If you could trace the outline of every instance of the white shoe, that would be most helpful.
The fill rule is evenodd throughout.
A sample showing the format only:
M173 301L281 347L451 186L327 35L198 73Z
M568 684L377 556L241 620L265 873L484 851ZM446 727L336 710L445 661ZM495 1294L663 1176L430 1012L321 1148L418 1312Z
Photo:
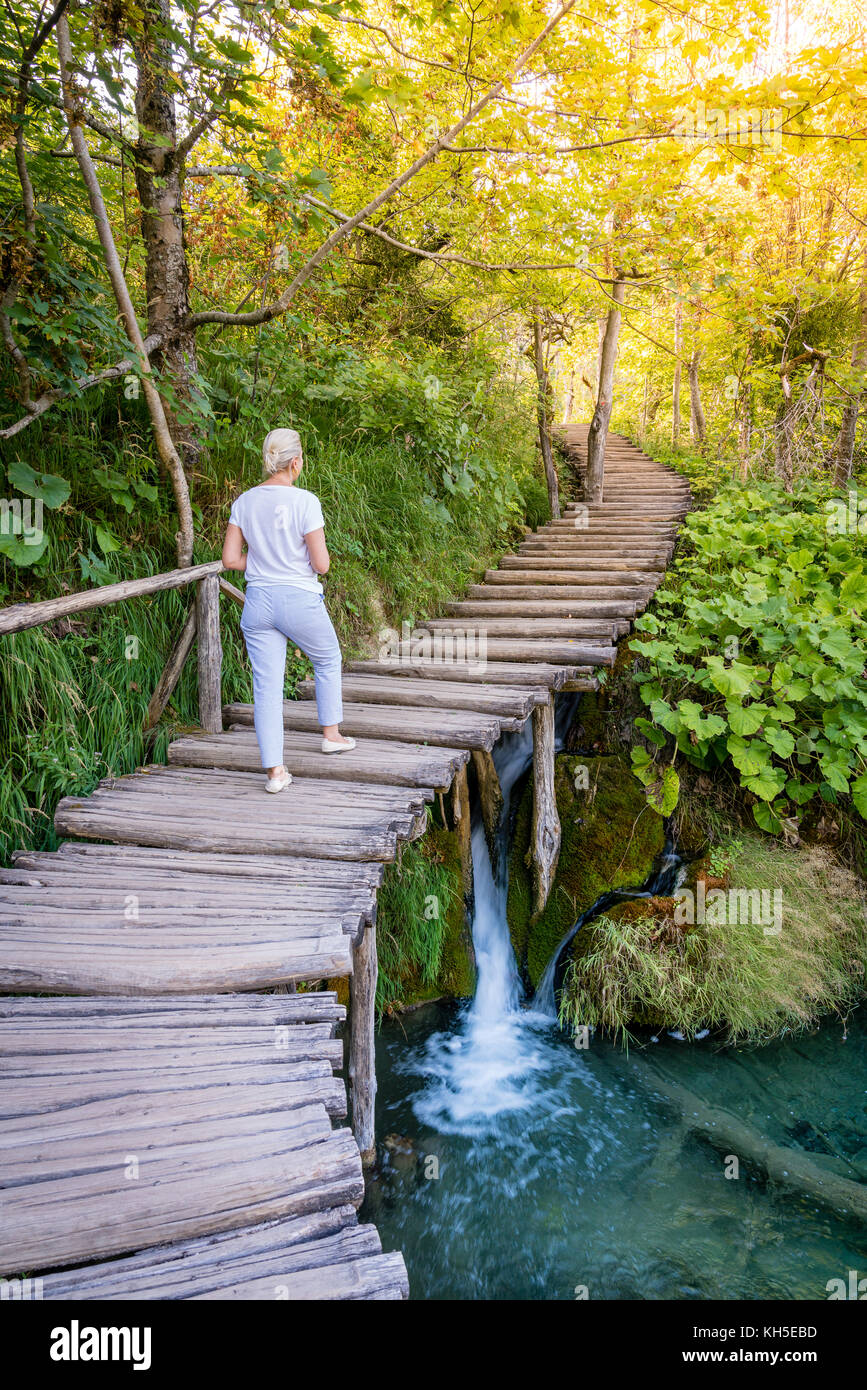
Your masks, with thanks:
M352 750L356 745L356 740L353 738L348 738L344 743L323 738L322 743L322 753L338 753Z
M291 775L286 770L274 777L270 777L266 780L265 789L266 792L275 794L285 789L292 781Z

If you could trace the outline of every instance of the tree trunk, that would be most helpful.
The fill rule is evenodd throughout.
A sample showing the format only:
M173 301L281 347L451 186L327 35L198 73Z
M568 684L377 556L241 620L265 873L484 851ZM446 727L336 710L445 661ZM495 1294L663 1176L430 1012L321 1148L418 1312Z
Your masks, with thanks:
M855 439L859 412L867 391L855 388L845 402L837 441L834 481L836 487L845 487L850 480L853 468ZM865 268L861 283L859 299L859 322L851 358L853 377L863 376L867 363L867 259L865 259Z
M161 334L165 343L153 365L168 371L177 399L186 407L191 404L190 381L197 368L195 330L180 329L189 312L189 274L184 233L182 197L183 162L177 152L177 131L171 46L169 37L171 18L168 0L147 0L141 10L140 33L133 45L138 75L135 103L139 132L136 148L135 179L141 207L141 228L145 254L145 274L149 334ZM181 446L188 469L193 466L199 450L190 420L179 421L174 412L167 412L174 441Z
M591 506L602 505L603 495L605 449L613 401L614 376L621 322L621 310L625 297L625 281L615 280L612 289L612 300L607 317L600 358L600 377L596 405L588 434L587 451L587 468L585 480L585 502Z
M572 412L574 400L574 390L575 372L573 368L570 374L569 385L566 400L564 414L564 424L568 425L571 421Z
M542 327L539 312L535 311L533 319L534 364L537 380L537 413L540 444L544 466L552 519L556 520L560 519L559 488L550 435L550 383L545 361Z
M793 484L793 462L792 458L793 436L793 408L791 383L787 375L783 374L781 381L783 396L777 410L775 424L775 473L787 492L791 492Z
M739 436L738 445L740 464L740 479L746 483L749 475L749 454L752 436L753 414L753 390L750 374L752 366L752 341L748 345L742 380L738 410L739 414Z
M65 14L58 20L57 33L63 106L76 159L86 187L94 222L103 252L110 281L127 334L136 352L143 389L160 457L172 481L180 528L176 540L179 567L188 567L192 561L194 528L187 479L171 434L163 402L154 382L143 338L118 254L102 193L84 134L79 100L71 76L73 61L68 22Z
M675 308L674 346L675 362L672 398L672 446L677 447L679 438L680 414L681 375L682 367L681 361L682 343L682 304L678 302Z
M694 443L701 445L705 442L706 424L700 393L699 370L701 350L696 348L691 355L688 372L690 393L690 419L691 437Z

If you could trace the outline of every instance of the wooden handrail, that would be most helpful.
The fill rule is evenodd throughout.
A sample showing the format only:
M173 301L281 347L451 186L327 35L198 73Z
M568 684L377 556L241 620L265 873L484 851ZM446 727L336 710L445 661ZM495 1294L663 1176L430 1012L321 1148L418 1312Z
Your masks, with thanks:
M221 560L202 564L66 595L60 598L15 605L0 609L0 635L13 633L44 624L62 616L111 605L135 597L179 588L207 577L222 574L223 568Z

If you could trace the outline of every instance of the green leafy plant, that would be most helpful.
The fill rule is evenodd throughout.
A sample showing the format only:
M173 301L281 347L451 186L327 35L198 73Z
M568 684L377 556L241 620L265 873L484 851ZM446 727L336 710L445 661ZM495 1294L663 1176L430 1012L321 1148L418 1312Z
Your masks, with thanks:
M744 789L754 797L753 817L762 829L775 834L816 797L835 804L849 797L860 815L867 816L867 650L865 538L857 533L841 535L831 523L833 499L824 485L805 481L791 496L771 482L744 489L726 483L706 510L690 514L683 528L680 553L649 611L635 624L642 636L632 647L648 664L637 676L650 717L637 723L653 749L636 748L633 763L653 805L665 800L665 776L676 756L708 771L730 762Z

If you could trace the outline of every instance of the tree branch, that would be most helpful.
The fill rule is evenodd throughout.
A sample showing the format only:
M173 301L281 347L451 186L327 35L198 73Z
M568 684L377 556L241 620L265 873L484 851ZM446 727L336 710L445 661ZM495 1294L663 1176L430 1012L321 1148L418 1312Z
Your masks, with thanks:
M190 315L184 327L193 328L208 323L227 323L245 326L252 326L268 322L285 312L299 290L336 245L403 187L441 152L443 147L453 142L478 114L497 97L530 61L551 31L574 6L575 0L565 0L518 60L507 77L500 80L472 105L456 124L442 135L386 188L357 213L337 228L298 271L280 298L256 311L241 315L211 311Z
M87 376L75 379L69 387L50 388L31 403L30 413L4 428L0 430L0 439L9 439L20 433L54 405L63 400L81 393L105 382L123 376L135 370L136 360L128 356L112 366ZM151 335L144 342L145 351L149 354L160 346L162 340L159 335Z

